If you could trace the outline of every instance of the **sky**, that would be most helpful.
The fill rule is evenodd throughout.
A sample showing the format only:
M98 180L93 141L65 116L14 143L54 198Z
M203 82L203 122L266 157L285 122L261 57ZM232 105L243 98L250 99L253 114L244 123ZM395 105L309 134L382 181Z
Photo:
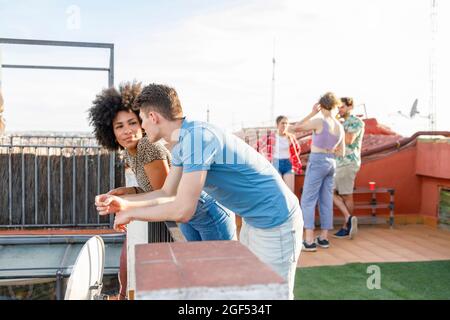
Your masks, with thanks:
M364 113L404 135L428 129L430 90L430 54L433 47L436 66L436 88L437 130L450 130L447 120L450 114L447 102L450 80L450 47L445 39L450 39L450 1L437 0L437 30L435 41L431 41L430 0L315 0L229 0L113 1L0 0L0 38L16 38L115 43L115 83L132 80L168 84L178 91L186 115L193 119L205 121L208 107L211 122L229 130L237 130L242 127L272 124L271 114L273 57L275 53L274 115L285 114L294 122L305 117L322 94L331 90L339 96L352 96L357 104L356 113ZM91 131L87 118L87 111L96 94L108 85L105 72L29 70L9 69L4 68L1 73L7 131ZM1 45L2 64L64 65L108 67L108 51L103 49L58 48L35 46ZM413 119L407 117L416 98L420 114Z

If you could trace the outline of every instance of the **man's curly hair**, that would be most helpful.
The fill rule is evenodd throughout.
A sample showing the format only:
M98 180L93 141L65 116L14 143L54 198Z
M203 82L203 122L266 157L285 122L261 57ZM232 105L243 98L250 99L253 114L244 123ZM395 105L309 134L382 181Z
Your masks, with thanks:
M164 85L151 83L143 88L141 94L135 99L133 108L138 110L142 108L144 112L154 111L159 112L162 116L168 120L173 121L180 118L183 113L180 101L177 93L175 89L171 87Z
M341 99L342 103L346 105L348 107L352 107L353 105L353 98L349 97L342 97Z
M88 111L90 124L94 128L93 132L99 144L111 151L115 151L122 148L118 143L115 136L113 126L113 120L120 111L133 112L137 115L140 123L142 122L139 116L139 111L132 108L135 98L142 92L142 87L140 82L133 81L132 83L130 82L123 83L119 86L119 90L113 87L104 90L99 94L97 95Z

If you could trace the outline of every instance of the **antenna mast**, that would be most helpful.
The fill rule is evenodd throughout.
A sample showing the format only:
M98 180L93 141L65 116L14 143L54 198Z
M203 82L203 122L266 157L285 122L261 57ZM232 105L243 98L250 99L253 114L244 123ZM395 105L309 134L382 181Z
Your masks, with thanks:
M275 38L274 36L273 43L273 53L272 64L273 68L272 73L272 78L271 97L270 116L270 122L273 122L274 117L275 117L274 113L275 107L275 67L276 63L275 56Z
M430 18L431 26L431 41L430 46L429 69L429 91L429 128L432 132L436 130L436 72L437 68L436 63L436 46L437 24L437 0L430 0L431 8Z
M6 126L5 121L2 114L3 114L4 110L4 102L1 89L2 87L2 58L1 45L0 47L0 136L1 136L5 133L6 129L5 128Z

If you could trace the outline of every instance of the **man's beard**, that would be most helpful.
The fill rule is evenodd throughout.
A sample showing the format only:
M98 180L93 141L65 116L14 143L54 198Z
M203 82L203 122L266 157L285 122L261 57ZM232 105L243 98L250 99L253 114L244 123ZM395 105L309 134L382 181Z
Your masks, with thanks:
M339 114L340 118L347 119L350 115L352 113L349 112L344 113L343 115Z

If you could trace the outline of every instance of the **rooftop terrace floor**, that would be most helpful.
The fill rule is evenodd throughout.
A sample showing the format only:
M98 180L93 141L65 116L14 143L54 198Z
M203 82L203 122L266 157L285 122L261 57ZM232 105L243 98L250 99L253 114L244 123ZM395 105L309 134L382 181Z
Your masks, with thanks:
M330 248L326 249L318 248L317 252L301 252L298 267L305 267L341 265L350 263L393 262L429 261L436 260L450 260L450 231L434 228L424 225L397 225L391 230L389 226L379 225L370 226L366 225L359 225L357 234L354 239L337 239L330 236ZM337 231L336 229L330 235Z

